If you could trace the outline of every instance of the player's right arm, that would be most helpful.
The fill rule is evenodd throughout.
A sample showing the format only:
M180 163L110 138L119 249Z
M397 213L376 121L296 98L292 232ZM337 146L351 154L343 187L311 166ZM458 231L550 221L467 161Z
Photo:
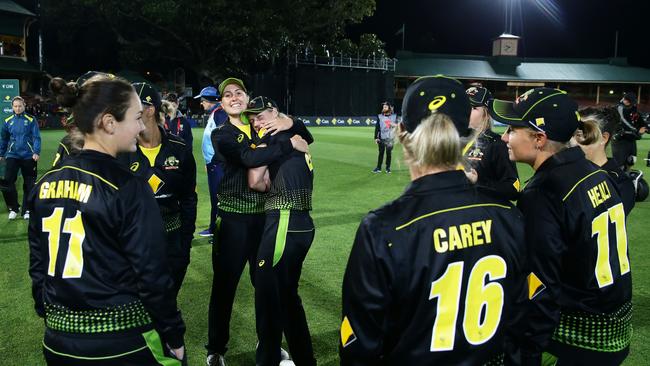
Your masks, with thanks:
M262 149L255 149L250 147L245 139L241 139L235 134L223 128L217 128L212 133L211 137L213 146L227 161L242 165L248 168L252 168L265 165L269 165L283 156L290 153L293 149L291 142L287 141Z
M381 124L379 117L375 117L376 120L374 132L374 141L378 143L380 139L380 122Z
M528 284L527 289L528 301L520 305L516 324L512 324L511 329L514 333L512 339L517 340L521 355L523 365L538 365L541 361L541 355L551 338L560 318L560 309L559 300L562 290L562 258L568 249L559 223L564 219L558 199L545 192L533 190L523 195L518 202L518 206L524 214L525 228L525 240L528 257L528 263L526 273Z
M268 166L262 166L260 167L248 169L248 185L251 190L262 192L265 192L269 190L269 184L270 182L268 178Z
M363 220L358 229L346 269L343 283L342 296L342 322L340 332L340 351L341 365L375 365L380 364L386 331L386 321L389 305L392 299L389 289L390 267L377 256L377 238L373 236L376 226L377 217L371 213Z
M153 321L155 327L164 341L172 348L180 348L184 343L185 326L177 307L176 300L172 293L172 282L166 262L165 239L162 218L157 213L159 209L151 191L145 182L139 179L132 179L120 188L114 209L110 214L122 219L118 235L125 255L131 263L137 277L139 297Z

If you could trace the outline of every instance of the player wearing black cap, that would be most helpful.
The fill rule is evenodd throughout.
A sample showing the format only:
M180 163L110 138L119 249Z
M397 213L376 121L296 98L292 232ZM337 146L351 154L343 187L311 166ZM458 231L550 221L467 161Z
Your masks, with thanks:
M400 138L412 179L404 194L396 200L368 214L360 224L347 265L343 285L343 319L340 331L340 353L342 365L465 365L501 364L504 357L503 343L506 323L512 312L512 305L524 288L523 263L523 222L520 212L509 202L480 187L471 184L462 171L456 169L462 158L462 149L470 133L468 126L470 104L462 84L455 79L436 76L417 79L407 90L403 104Z
M569 148L567 143L581 125L576 104L564 91L547 88L536 88L524 93L513 103L495 100L489 106L493 119L511 125L502 138L508 144L510 159L528 164L536 171L523 190L517 204L525 216L526 245L528 252L528 300L522 304L523 312L513 328L515 335L511 340L521 351L521 364L539 365L544 351L549 357L558 358L558 364L583 365L619 365L627 355L631 336L631 270L628 254L624 207L614 183L608 173L588 161L579 147Z
M264 214L265 194L251 190L248 185L248 169L270 164L297 149L306 153L308 144L299 136L294 136L290 139L262 149L254 149L260 144L259 137L253 132L251 125L241 119L241 113L246 109L249 99L244 83L237 78L228 78L219 85L219 93L222 97L222 107L229 117L227 121L213 131L211 137L215 152L215 159L224 165L224 176L218 188L219 210L212 253L213 279L208 321L207 365L224 365L223 355L226 351L229 338L229 327L236 288L247 260L253 281L256 266L256 257L264 226Z
M78 87L75 83L67 84L61 78L54 78L49 84L59 104L72 109L78 127L85 137L84 149L77 155L69 157L59 168L52 169L41 178L30 195L32 210L29 227L30 273L36 313L45 318L44 356L48 365L116 365L127 366L180 365L184 355L183 339L185 328L171 291L172 283L166 264L165 251L157 247L165 240L162 219L155 214L157 207L149 187L115 159L118 153L135 151L137 134L144 128L141 120L142 106L134 89L126 80L98 77ZM171 351L175 358L166 355Z
M138 135L136 151L120 157L133 173L148 183L156 199L165 226L167 259L174 284L174 296L178 295L190 261L190 253L197 212L196 177L196 166L191 147L186 145L184 139L166 132L161 125L163 121L160 111L162 101L157 91L147 83L133 83L143 106L142 118L146 128Z
M259 342L256 360L257 365L278 365L280 361L280 349L283 333L285 334L293 359L297 365L316 365L310 334L305 314L298 291L298 285L304 260L312 243L315 232L314 225L309 213L312 208L313 167L310 154L295 150L270 164L267 169L258 170L257 177L248 180L251 187L263 191L267 188L263 178L266 170L271 181L265 203L265 222L264 233L257 253L255 279L256 324ZM277 104L269 98L260 96L252 99L244 113L255 125L279 116ZM283 131L274 136L266 135L261 141L269 146L289 140L292 136L291 132ZM311 135L304 127L301 121L297 120L293 123L302 125L307 143L313 142Z
M494 190L508 200L516 200L520 184L515 163L509 160L507 147L498 134L494 133L491 129L492 125L487 109L487 102L493 98L490 91L483 87L471 87L466 90L472 109L470 116L469 127L474 130L477 135L474 142L465 155L469 161L472 168L467 177L474 183Z

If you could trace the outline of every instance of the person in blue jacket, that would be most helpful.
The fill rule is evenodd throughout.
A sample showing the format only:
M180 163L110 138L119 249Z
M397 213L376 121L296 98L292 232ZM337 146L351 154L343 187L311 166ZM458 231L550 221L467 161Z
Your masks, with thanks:
M6 187L2 192L6 204L9 211L9 221L17 218L20 207L18 200L18 195L15 185L19 169L23 177L23 196L22 215L25 219L29 219L29 211L25 204L26 197L35 184L37 173L37 164L41 149L41 141L37 118L25 113L25 101L21 96L15 96L12 101L13 114L5 119L0 131L0 161L6 159L5 183Z
M211 237L215 229L216 219L218 211L218 207L217 190L223 176L224 175L223 164L214 159L215 155L214 148L212 144L211 135L212 131L223 124L228 118L219 101L220 96L216 88L209 86L202 89L199 95L193 98L200 99L201 105L208 117L202 139L202 151L206 166L210 196L211 208L209 228L200 232L199 235L203 237Z

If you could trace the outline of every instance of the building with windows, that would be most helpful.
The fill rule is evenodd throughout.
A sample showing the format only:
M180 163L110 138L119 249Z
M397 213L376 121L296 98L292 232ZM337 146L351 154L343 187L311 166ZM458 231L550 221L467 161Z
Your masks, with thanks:
M416 53L408 52L399 52L397 56L398 61L395 73L395 85L396 101L402 101L407 85L420 76L440 74L454 77L467 84L479 83L491 90L496 98L512 100L525 91L533 87L544 86L558 88L565 90L582 105L591 105L614 104L620 100L624 92L635 92L639 97L639 106L643 109L650 109L650 69L630 66L625 58L586 59L528 58L518 57L518 45L519 37L508 34L504 34L493 41L492 56L478 56Z
M34 35L30 34L30 26L37 20L37 16L33 13L15 2L8 0L0 0L0 79L16 79L20 81L20 88L21 92L26 90L30 82L41 74L38 66L28 62L28 56L38 56L36 55L28 55L28 38ZM38 59L38 57L30 57L29 59Z

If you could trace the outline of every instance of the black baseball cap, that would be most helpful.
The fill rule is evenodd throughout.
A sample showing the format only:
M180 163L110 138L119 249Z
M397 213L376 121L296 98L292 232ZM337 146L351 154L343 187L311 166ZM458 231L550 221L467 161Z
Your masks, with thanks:
M570 98L566 91L550 88L534 88L526 92L517 98L515 102L494 99L489 103L488 110L493 119L504 124L520 127L527 127L546 134L550 140L561 142L569 141L579 126L578 104Z
M161 98L158 92L148 83L139 82L132 84L136 91L142 103L148 105L153 106L159 109L162 103Z
M483 87L478 87L474 86L467 89L466 93L468 96L472 107L478 107L483 106L487 107L489 100L493 99L491 92L487 88Z
M267 97L263 96L257 96L251 100L248 104L246 110L242 113L247 114L254 114L262 112L267 109L273 108L278 109L277 103L271 99Z
M423 119L431 115L434 111L443 113L450 117L459 133L460 136L468 136L470 132L468 127L471 110L469 99L462 84L458 80L442 75L429 76L422 77L414 81L408 88L405 95L402 106L402 122L408 132L413 132Z

